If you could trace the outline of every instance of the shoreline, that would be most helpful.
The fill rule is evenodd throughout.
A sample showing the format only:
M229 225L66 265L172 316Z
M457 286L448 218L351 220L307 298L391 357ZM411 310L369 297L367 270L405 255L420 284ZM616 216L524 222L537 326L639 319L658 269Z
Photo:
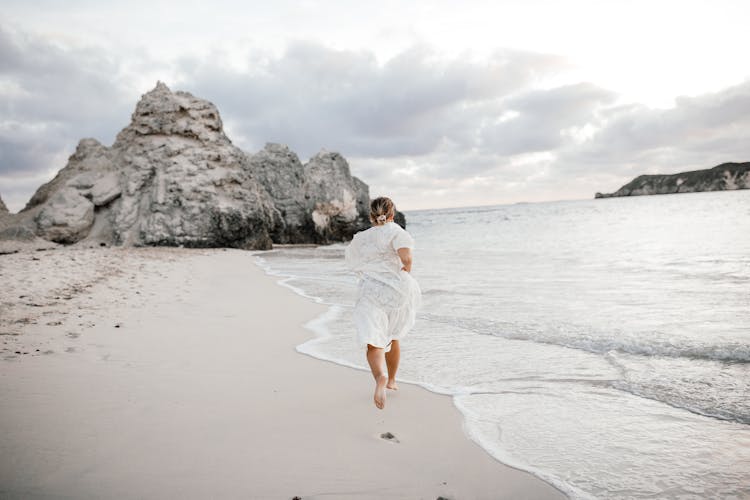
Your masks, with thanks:
M369 374L369 368L341 358L327 356L316 348L316 341L325 339L331 335L327 325L341 317L343 305L327 302L320 297L308 294L305 290L289 283L300 277L275 270L261 257L264 253L272 251L256 251L255 264L264 271L266 275L276 280L277 284L286 288L304 299L326 307L325 311L305 323L303 327L314 334L295 348L297 352L314 359ZM410 380L398 377L399 384L408 384L427 391L432 394L449 397L453 408L461 415L461 428L465 437L478 446L501 465L528 474L549 485L566 497L571 498L588 498L585 493L566 483L561 483L552 476L546 478L544 472L533 469L529 470L525 464L520 463L514 458L501 450L487 446L478 435L471 432L467 426L465 410L458 399L464 393L458 394L445 388L414 380ZM288 245L293 247L298 245Z
M30 498L67 497L142 497L367 498L566 498L557 489L528 473L501 464L464 434L461 412L443 396L404 382L398 392L390 394L385 411L376 410L372 403L372 379L367 373L299 354L295 348L311 338L310 330L302 326L323 314L328 307L302 298L257 265L254 252L219 249L65 249L0 256L0 275L11 286L3 292L3 358L0 362L1 433L0 495ZM380 438L389 431L396 440Z

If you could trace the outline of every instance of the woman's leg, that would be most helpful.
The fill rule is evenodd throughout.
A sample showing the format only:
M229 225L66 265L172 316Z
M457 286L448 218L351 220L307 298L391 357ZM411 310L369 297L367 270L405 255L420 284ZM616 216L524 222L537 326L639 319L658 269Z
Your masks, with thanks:
M386 385L388 381L388 375L384 350L383 348L378 348L368 344L367 347L367 359L376 382L376 386L374 396L374 402L377 408L384 409L386 398Z
M388 379L387 386L388 389L397 390L398 388L396 381L396 373L398 369L400 358L400 346L398 340L392 340L390 351L385 353L385 358L387 366Z

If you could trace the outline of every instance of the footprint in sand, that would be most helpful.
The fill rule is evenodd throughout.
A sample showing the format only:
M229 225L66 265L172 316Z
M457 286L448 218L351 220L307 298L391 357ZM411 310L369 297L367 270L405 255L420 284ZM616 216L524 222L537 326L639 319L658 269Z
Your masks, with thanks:
M381 433L380 437L385 440L391 442L398 443L400 442L396 437L395 435L389 432L386 432L382 434Z

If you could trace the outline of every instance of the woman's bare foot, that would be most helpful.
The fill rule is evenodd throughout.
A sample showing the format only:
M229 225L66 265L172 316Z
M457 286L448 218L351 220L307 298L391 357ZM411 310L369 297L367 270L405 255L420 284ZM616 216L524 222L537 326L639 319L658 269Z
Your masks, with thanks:
M384 374L376 379L376 386L374 396L374 402L376 407L380 409L384 408L386 400L386 390L385 390L388 379Z
M398 390L398 386L395 380L396 379L389 379L387 383L386 387L391 390Z

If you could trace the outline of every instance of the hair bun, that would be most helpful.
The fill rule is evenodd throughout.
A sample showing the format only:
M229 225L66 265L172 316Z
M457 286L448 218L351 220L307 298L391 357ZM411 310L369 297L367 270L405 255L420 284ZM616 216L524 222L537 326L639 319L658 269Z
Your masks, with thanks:
M382 225L390 218L394 217L395 213L395 207L391 199L387 197L378 197L370 202L370 212L369 217L372 224L377 225Z

